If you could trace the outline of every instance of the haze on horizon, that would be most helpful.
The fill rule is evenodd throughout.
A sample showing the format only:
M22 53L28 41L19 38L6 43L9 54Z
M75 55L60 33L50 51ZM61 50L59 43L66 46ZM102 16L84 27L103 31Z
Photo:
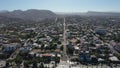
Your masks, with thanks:
M46 10L50 10L56 12L82 12L93 11L108 12L120 12L119 5L120 7L120 0L0 0L0 11L4 10L8 10L10 11L20 9L20 10L35 9Z

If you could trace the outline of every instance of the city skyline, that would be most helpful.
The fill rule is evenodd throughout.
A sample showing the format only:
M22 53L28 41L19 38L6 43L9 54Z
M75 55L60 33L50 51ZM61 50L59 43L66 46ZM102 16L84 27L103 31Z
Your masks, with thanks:
M93 11L108 12L120 12L119 6L120 6L119 4L120 2L119 0L18 0L20 1L16 0L0 0L0 8L1 12L3 10L7 10L11 11L20 9L20 10L35 9L46 10L50 10L56 12L82 12Z

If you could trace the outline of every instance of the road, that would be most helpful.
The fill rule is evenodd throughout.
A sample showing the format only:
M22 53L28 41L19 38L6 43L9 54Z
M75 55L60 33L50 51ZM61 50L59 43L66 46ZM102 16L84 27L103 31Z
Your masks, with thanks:
M111 44L107 44L111 51L116 54L120 55L120 53L117 52Z
M20 49L21 48L18 48L14 51L16 52L13 52L7 60L9 59L13 59L16 58L19 53Z
M63 49L63 60L66 61L67 61L67 57L66 48L67 43L66 34L67 36L66 31L66 21L64 17L63 26L63 30L64 28L63 35L63 46L64 44Z
M63 31L64 29L63 34L63 39L62 44L64 45L63 48L63 54L62 52L63 56L60 61L60 62L57 67L58 68L71 68L69 66L71 65L66 61L69 61L69 59L66 52L67 39L67 37L66 39L67 35L66 32L67 34L66 29L66 22L65 24L66 21L64 17L63 26Z
M55 20L55 24L57 22L58 18L56 16Z

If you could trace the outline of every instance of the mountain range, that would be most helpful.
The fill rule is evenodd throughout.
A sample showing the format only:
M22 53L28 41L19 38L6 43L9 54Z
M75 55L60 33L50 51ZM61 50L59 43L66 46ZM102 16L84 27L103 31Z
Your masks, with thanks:
M25 11L20 10L8 11L1 11L0 13L0 17L14 18L16 18L26 20L38 21L48 18L55 18L57 16L54 12L47 10L38 10L34 9L30 9Z
M15 21L19 20L30 21L39 21L43 20L47 18L47 19L50 18L55 18L59 16L75 15L88 16L119 16L120 18L120 13L118 12L98 12L92 11L81 13L80 12L74 13L75 12L71 13L56 13L49 10L42 10L32 9L28 9L30 10L23 11L21 10L7 11L6 10L0 11L0 23L2 21L3 22L12 21L10 20L14 21L15 19Z

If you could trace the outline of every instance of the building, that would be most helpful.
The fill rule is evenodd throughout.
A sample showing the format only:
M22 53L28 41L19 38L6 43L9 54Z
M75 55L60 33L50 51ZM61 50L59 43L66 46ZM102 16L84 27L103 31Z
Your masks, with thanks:
M0 68L4 68L6 65L6 61L2 60L0 60Z

